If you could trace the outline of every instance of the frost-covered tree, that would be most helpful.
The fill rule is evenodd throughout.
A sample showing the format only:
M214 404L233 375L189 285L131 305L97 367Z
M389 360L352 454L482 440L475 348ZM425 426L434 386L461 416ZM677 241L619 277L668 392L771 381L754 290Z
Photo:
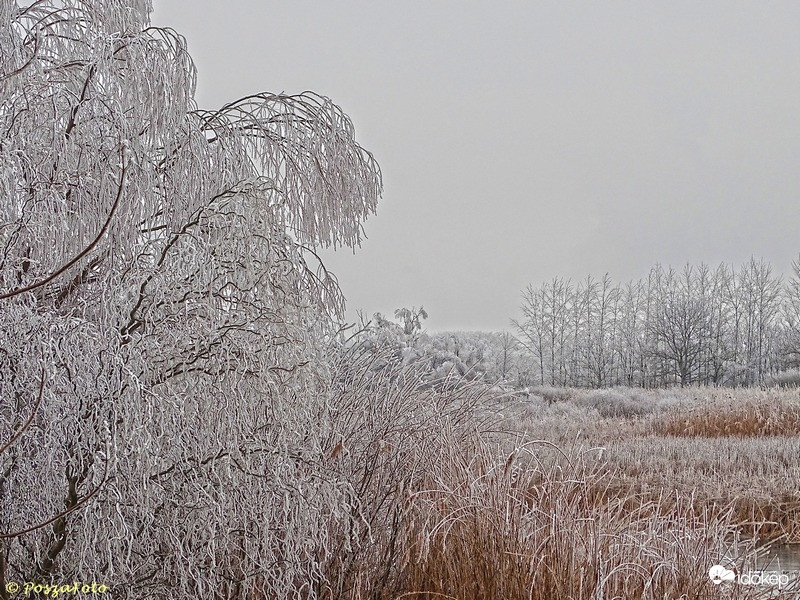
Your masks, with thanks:
M787 282L784 294L782 316L783 322L782 335L779 346L780 357L785 368L800 368L800 257L792 263L792 276Z
M612 385L664 386L676 384L751 385L762 384L779 371L797 366L799 297L797 275L785 284L765 262L752 259L737 271L723 264L713 269L703 263L696 267L688 265L680 272L655 265L645 279L622 286L613 283L607 274L600 281L589 276L575 287L556 279L537 288L530 286L523 292L521 310L523 319L513 321L539 384L601 387Z
M412 307L412 309L405 308L405 307L395 310L395 317L403 322L403 330L406 335L411 335L422 330L422 320L427 319L428 314L421 305L420 308Z
M545 371L550 379L554 379L555 374L552 368L548 368L546 362L550 351L547 343L548 315L546 309L546 297L547 291L545 287L535 288L530 284L523 293L523 301L521 308L523 320L512 319L512 324L519 333L520 344L528 351L533 363L531 368L536 374L537 383L544 385L546 381Z
M338 531L357 539L361 520L355 492L332 474L326 461L336 440L331 428L325 343L333 335L332 318L343 309L343 299L334 279L316 259L316 247L359 244L363 220L374 211L381 188L380 171L372 156L355 142L352 121L328 98L309 92L296 95L261 93L235 100L216 110L201 110L194 104L195 70L184 39L173 30L150 26L148 0L0 2L0 581L0 596L7 580L98 580L113 586L116 598L280 597L322 581L321 567Z
M663 288L659 290L660 301L648 323L649 332L653 341L647 353L658 359L662 369L659 375L669 378L674 377L683 386L693 382L698 378L701 352L708 329L708 312L706 304L698 297L694 288L694 270L687 266L681 277L671 269L660 282Z

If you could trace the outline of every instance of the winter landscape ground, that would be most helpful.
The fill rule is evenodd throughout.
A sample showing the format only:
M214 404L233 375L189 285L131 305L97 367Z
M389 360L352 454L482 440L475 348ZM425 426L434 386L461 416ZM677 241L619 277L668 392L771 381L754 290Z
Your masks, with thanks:
M800 587L793 543L800 543L800 261L788 283L755 258L742 267L654 269L647 280L621 287L605 277L575 286L561 280L524 292L517 333L424 332L424 308L403 308L350 325L344 324L345 295L316 252L321 248L357 248L384 187L374 155L357 143L351 118L326 95L258 92L206 110L195 103L197 75L185 38L171 28L151 27L148 0L0 2L0 599L103 596L117 600L430 600L550 600L796 598Z
M797 544L800 540L800 392L796 389L679 388L667 390L618 389L590 390L543 387L487 399L478 412L486 418L481 440L449 448L449 455L412 497L422 514L411 517L406 529L401 588L456 598L726 598L797 597ZM709 568L719 563L739 573L770 573L782 585L747 585L747 578L716 587L709 578Z

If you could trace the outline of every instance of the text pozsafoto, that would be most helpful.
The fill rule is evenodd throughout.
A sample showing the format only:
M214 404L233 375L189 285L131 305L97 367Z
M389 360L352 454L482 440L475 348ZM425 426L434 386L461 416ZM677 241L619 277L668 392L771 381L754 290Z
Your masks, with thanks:
M104 584L76 582L69 584L47 584L31 582L26 582L23 588L23 592L26 596L32 593L40 593L54 598L62 594L104 594L109 591L109 587Z

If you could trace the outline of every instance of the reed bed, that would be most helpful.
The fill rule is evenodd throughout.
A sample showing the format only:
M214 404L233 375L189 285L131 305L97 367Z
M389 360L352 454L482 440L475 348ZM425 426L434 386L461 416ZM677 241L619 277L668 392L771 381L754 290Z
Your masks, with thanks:
M595 460L596 450L568 454L546 441L532 441L519 446L507 456L499 454L501 447L483 443L455 452L428 476L420 488L409 492L404 502L395 548L396 563L390 571L391 581L380 598L523 599L608 599L719 598L721 590L707 577L710 566L723 562L742 571L758 550L753 538L731 544L737 533L732 506L718 506L716 511L695 503L692 493L651 500L644 496L618 496L597 501L597 488L610 479L608 469ZM724 597L757 598L765 590L724 585ZM795 597L798 587L784 588L780 597ZM353 587L350 598L371 597Z
M399 579L409 591L448 595L457 598L661 598L665 595L687 593L696 598L713 591L703 565L712 564L722 550L715 540L724 537L725 521L708 521L704 515L695 514L691 508L664 519L652 505L644 504L636 511L625 510L623 502L592 504L589 490L603 474L580 455L547 461L541 459L541 446L529 443L503 463L488 463L487 452L452 466L444 478L441 473L429 491L418 496L415 518L409 523L407 556Z
M792 436L800 434L800 392L794 391L744 391L736 394L732 392L720 397L716 395L705 399L701 402L695 400L692 409L684 411L673 411L654 421L653 428L655 432L674 436L711 438L724 436L749 437L780 436Z
M636 498L657 502L667 512L672 511L673 499L691 494L697 507L715 511L724 505L732 510L731 519L743 529L758 529L761 539L800 542L800 392L796 390L709 390L690 388L683 390L659 390L651 391L619 389L604 393L570 390L567 401L551 405L534 397L533 401L505 406L506 425L519 435L540 436L564 447L602 447L594 456L607 467L607 480L601 486L605 491L597 499L624 497L632 504ZM626 416L618 416L617 407L635 405ZM608 399L610 405L602 408L597 401L597 397Z
M362 406L361 391L368 390L374 399L369 412L347 411L353 417L343 443L350 451L336 458L336 471L356 488L365 526L357 532L332 531L337 550L324 562L326 574L316 597L356 600L445 599L595 600L612 599L797 598L800 590L797 578L784 588L712 583L707 570L717 563L743 573L764 548L764 540L800 540L800 438L789 431L798 398L797 391L756 392L611 390L607 391L547 390L549 397L496 397L478 391L478 385L444 386L442 392L412 393L412 384L382 372L381 376L346 392L354 406ZM732 434L715 415L727 411L744 430L758 429L759 434ZM761 408L761 402L773 402L773 411Z

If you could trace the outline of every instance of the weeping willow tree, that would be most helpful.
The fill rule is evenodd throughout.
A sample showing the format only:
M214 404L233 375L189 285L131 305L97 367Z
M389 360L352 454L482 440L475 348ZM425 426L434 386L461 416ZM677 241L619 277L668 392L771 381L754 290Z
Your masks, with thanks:
M0 2L0 597L8 597L6 582L97 582L110 586L113 598L212 598L311 597L335 530L362 539L365 523L357 496L328 466L339 447L332 426L325 347L344 302L335 280L316 259L316 248L359 245L364 219L375 210L381 187L380 171L371 154L356 144L352 121L329 99L309 92L297 95L255 94L213 110L199 110L194 102L195 70L184 39L173 30L149 26L150 3L145 0Z

